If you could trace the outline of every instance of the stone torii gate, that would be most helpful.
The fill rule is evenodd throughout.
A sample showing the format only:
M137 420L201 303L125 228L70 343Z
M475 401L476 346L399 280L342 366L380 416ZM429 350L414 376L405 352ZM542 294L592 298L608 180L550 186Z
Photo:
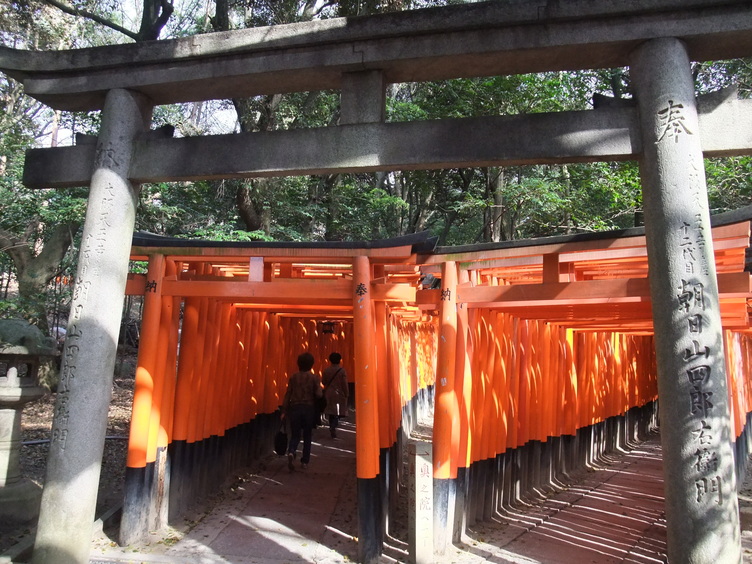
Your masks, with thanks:
M677 562L736 562L741 560L721 331L702 157L752 152L752 104L726 92L695 101L689 63L752 55L752 14L747 0L655 0L602 4L578 0L567 2L523 2L477 4L369 17L322 21L145 43L71 51L35 53L0 48L0 69L23 82L26 93L59 110L102 110L102 128L96 142L29 152L23 180L30 187L91 186L62 373L33 562L87 562L120 314L120 297L124 294L138 186L142 182L430 168L638 159L641 165L658 360L665 470L669 558ZM620 105L590 111L385 124L385 85L394 82L630 66L638 106ZM320 89L341 89L341 124L318 129L174 139L149 129L151 109L159 104ZM708 428L706 448L718 465L699 472L690 462L697 426ZM436 473L437 489L451 489L450 476ZM447 388L437 387L437 406L451 390L451 378ZM378 556L367 546L360 559L370 563ZM370 476L359 476L359 488L367 492Z

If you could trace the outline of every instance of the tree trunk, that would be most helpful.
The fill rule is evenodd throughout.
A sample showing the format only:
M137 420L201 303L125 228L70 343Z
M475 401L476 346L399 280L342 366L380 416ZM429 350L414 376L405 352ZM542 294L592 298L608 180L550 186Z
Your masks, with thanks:
M505 182L504 168L498 168L496 172L493 195L494 207L493 219L494 218L492 237L492 242L500 242L502 239L502 234L504 206L504 198L503 189Z
M236 203L239 215L245 226L246 230L251 231L262 230L264 225L263 216L263 206L258 198L255 197L254 183L259 182L265 182L269 179L256 179L242 182L238 188L236 194Z
M340 241L344 238L337 222L339 215L337 201L335 197L335 190L341 180L341 175L335 174L322 177L317 183L323 191L323 194L319 194L320 201L327 203L327 217L323 219L319 218L318 223L323 223L325 227L324 232L324 239L327 241Z
M502 239L502 226L504 206L503 188L504 186L504 169L500 167L491 167L487 169L487 194L493 203L486 211L485 232L484 240L492 242L500 242Z
M79 223L74 222L58 225L54 230L39 255L33 256L33 249L36 241L16 239L6 232L0 230L0 245L10 256L15 266L19 292L19 300L23 306L24 318L39 327L45 334L49 334L46 310L46 286L60 270L60 264L68 250L75 234L79 227Z
M140 28L137 35L136 41L141 41L154 40L158 39L161 31L168 21L174 10L172 0L144 0L142 18Z
M564 188L564 194L566 199L569 199L571 192L571 175L566 164L564 164L561 169L562 173ZM568 209L565 212L563 225L566 225L565 234L571 234L572 230L572 221L571 214Z

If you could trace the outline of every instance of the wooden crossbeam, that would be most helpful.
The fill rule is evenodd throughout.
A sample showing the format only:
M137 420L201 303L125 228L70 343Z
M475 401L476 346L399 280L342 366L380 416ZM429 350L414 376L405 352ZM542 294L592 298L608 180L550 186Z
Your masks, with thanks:
M606 304L646 302L650 301L649 282L645 277L636 279L610 279L542 284L522 284L502 286L460 286L457 290L459 303L465 303L469 307L526 307L544 302L548 305ZM750 296L752 292L752 280L748 272L734 272L718 274L719 293L725 298ZM440 290L421 290L416 293L416 303L426 306L430 305L437 306L440 300Z
M552 304L544 302L529 302L525 303L513 302L495 305L492 309L509 313L522 318L543 320L549 323L585 330L604 330L626 332L636 330L651 332L653 327L651 305L649 301L634 298L605 303L590 303ZM720 304L721 317L725 328L743 328L749 325L746 299L737 297L721 297Z
M352 280L322 279L277 279L272 282L258 282L238 281L233 278L220 279L200 276L186 280L164 279L162 291L162 296L199 297L211 297L243 304L298 304L301 308L310 305L327 304L351 307L353 289ZM409 284L383 284L371 284L372 299L378 301L389 301L409 304L414 302L417 289ZM130 295L144 294L146 285L146 277L141 274L129 277L126 293Z

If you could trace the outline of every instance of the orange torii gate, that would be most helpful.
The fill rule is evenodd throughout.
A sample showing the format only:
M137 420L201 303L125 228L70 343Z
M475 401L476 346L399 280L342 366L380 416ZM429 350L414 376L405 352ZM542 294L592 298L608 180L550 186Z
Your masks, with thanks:
M131 259L149 262L147 275L130 275L127 293L145 296L121 533L122 540L134 539L182 515L193 501L210 492L231 470L268 452L279 422L277 409L294 359L301 350L313 351L319 372L328 353L338 349L355 384L359 499L376 507L365 529L379 531L375 538L360 538L358 542L380 546L400 475L404 442L415 424L420 403L434 401L433 466L437 494L433 520L439 544L459 539L461 528L554 483L558 477L642 436L657 424L657 385L645 242L643 229L441 249L426 234L372 243L283 244L279 243L229 244L136 236ZM750 447L745 429L752 406L752 388L745 376L752 362L748 303L752 293L744 255L750 243L751 208L715 218L713 235L737 456L737 471L742 473ZM428 274L441 281L440 289L426 283ZM446 378L440 393L434 382Z

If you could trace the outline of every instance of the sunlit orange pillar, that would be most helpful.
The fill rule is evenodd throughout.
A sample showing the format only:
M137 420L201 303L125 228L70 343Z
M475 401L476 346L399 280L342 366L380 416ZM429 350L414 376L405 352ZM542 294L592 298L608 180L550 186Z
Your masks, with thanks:
M174 409L176 389L178 344L180 332L181 304L183 300L179 297L173 297L171 310L172 320L169 329L167 355L164 359L165 369L165 387L162 400L162 410L165 422L160 428L160 434L158 440L158 448L167 447L172 439L174 422ZM174 261L168 260L166 264L166 272L168 276L176 275L179 266Z
M564 428L565 434L574 436L579 426L579 412L580 408L578 379L577 368L574 356L575 342L575 333L573 329L567 328L564 335L565 375L564 379L565 390L564 397L565 399L563 407L564 413L563 420L565 421Z
M497 453L496 446L499 433L499 422L500 416L498 398L496 391L499 364L500 344L499 336L495 329L497 318L496 312L492 310L486 310L486 317L487 356L486 361L487 386L484 392L486 411L486 423L484 427L484 441L485 453L483 458L487 460L493 459Z
M169 481L167 462L168 430L171 426L172 408L174 401L174 385L179 313L175 308L176 299L167 297L161 300L161 311L152 403L151 417L149 429L149 442L147 452L147 464L154 464L154 488L149 530L159 530L168 524L167 488ZM166 275L175 274L175 265L173 261L167 261L165 267Z
M474 336L475 340L474 347L474 378L477 384L473 391L474 397L472 444L472 462L485 459L489 437L487 430L489 424L487 416L488 410L486 405L487 399L491 397L487 392L490 382L487 368L488 360L489 341L487 327L486 310L475 309L474 324L475 329Z
M441 297L439 308L440 321L437 354L433 440L434 500L434 552L439 555L444 554L453 537L454 511L456 495L457 462L460 427L456 425L459 415L458 397L455 388L456 353L457 339L457 267L455 262L447 261L442 264L442 274Z
M124 488L124 503L120 534L120 544L125 545L140 541L150 531L149 518L151 502L150 495L152 488L149 477L154 474L146 471L147 463L154 463L154 453L149 453L149 428L151 422L155 374L157 370L162 294L162 282L164 270L164 255L156 254L150 257L149 262L140 337L130 431L126 473Z
M494 448L495 454L501 454L507 451L509 427L509 411L508 374L511 363L510 348L510 341L513 324L509 315L501 312L497 312L494 321L494 327L499 348L499 360L496 364L494 379L493 378L495 394L499 401L496 440Z
M455 389L457 393L458 407L458 417L456 423L459 432L456 461L456 491L454 507L454 517L452 531L452 542L456 543L461 541L465 521L464 514L467 503L466 495L468 475L468 471L470 464L470 415L472 408L472 390L471 351L469 329L468 311L466 304L460 303L458 298L457 317L457 342L455 362ZM464 282L470 283L467 270L460 270L458 274L458 286Z
M234 305L227 303L219 303L220 313L217 322L217 331L215 349L215 356L213 364L210 368L210 383L207 398L207 411L209 415L208 436L225 436L225 432L229 427L228 393L230 380L235 377L235 367L230 365L230 361L233 355L233 344L237 341L236 334L236 327L234 321Z
M371 296L371 275L369 258L364 256L358 256L353 258L353 292L354 356L356 379L356 470L358 482L359 542L359 558L361 562L375 562L381 552L382 540L380 501L379 482L379 452L378 389L376 379L373 306Z
M552 398L555 394L553 384L553 380L555 376L555 365L553 361L552 349L554 348L555 344L552 339L553 336L549 324L544 322L540 322L539 331L540 350L539 351L539 366L540 398L538 406L540 412L538 418L538 432L537 439L545 442L550 437L554 435L553 426L553 416L555 409Z
M470 415L472 408L472 374L471 367L472 349L470 342L468 310L466 304L458 304L457 331L457 352L455 362L455 388L458 392L459 422L460 433L459 438L457 467L466 469L469 465L469 449ZM459 283L465 282L469 284L469 277L467 269L459 272Z
M248 323L252 322L252 331L248 333L246 343L248 354L243 378L248 385L249 395L245 399L250 405L250 415L251 419L255 418L258 414L266 412L262 401L265 395L266 384L265 373L265 352L269 344L267 318L266 314L262 312L253 312L248 319Z
M516 317L512 317L510 327L510 369L507 377L508 399L508 432L507 449L515 449L519 446L518 439L519 434L518 430L519 410L520 374L521 353L520 336L520 320Z
M530 322L526 319L520 319L518 323L519 333L519 383L518 406L517 427L518 431L517 440L517 446L522 446L528 442L530 429L528 423L530 419L530 401L531 397L530 364L532 354L530 348L531 343L530 326Z
M280 353L281 341L281 336L279 324L279 314L273 313L268 316L267 351L265 362L265 381L262 412L271 412L276 410L281 403L278 391L279 387L278 381L281 377L277 359Z
M152 407L150 417L146 463L156 462L160 428L165 422L162 417L162 404L165 386L165 372L166 366L164 362L168 355L171 325L173 321L172 309L173 305L173 299L161 299L161 312L158 333L156 340L156 354L153 378Z
M392 431L390 411L390 402L388 385L389 381L388 350L386 337L387 323L386 303L377 301L374 305L375 322L376 372L378 395L379 416L378 414L380 449L387 449L393 444L395 437Z
M391 448L396 443L396 434L392 425L390 389L390 373L387 337L387 306L385 302L378 301L373 303L374 309L375 330L376 374L378 397L378 412L380 451L380 468L382 509L381 520L381 527L383 531L388 531L390 499L397 503L397 468L402 462L401 457L393 457L394 452ZM379 279L379 269L375 269L374 276ZM381 269L383 277L383 266Z
M390 394L391 420L390 422L391 428L397 431L402 423L402 413L404 382L404 377L402 369L405 359L402 358L400 348L399 329L395 326L393 317L387 310L387 343L389 355L389 367L390 381L389 388Z
M177 375L175 395L175 403L173 423L173 440L187 441L189 434L191 400L193 395L194 356L198 349L198 329L201 304L201 298L188 298L185 303L180 344L180 352Z
M209 424L208 401L208 393L210 385L210 376L215 354L215 346L218 333L218 324L219 310L216 300L204 298L205 302L202 306L201 322L199 326L201 354L195 367L194 394L193 437L188 440L199 444L197 451L202 452L205 446L201 441L209 436L207 430ZM196 467L197 472L201 469Z
M183 318L179 340L179 353L177 361L177 371L175 385L170 451L170 471L169 516L180 515L189 504L188 476L192 465L188 440L191 435L191 418L195 412L192 408L194 395L195 357L200 351L199 340L199 322L203 298L186 298L183 310Z
M288 378L289 368L290 367L288 358L292 357L295 358L299 352L291 345L294 341L293 321L290 317L284 316L279 319L279 332L280 338L278 355L275 360L277 364L277 395L281 403L286 392Z
M243 415L254 395L250 381L250 371L249 366L250 348L251 312L242 309L236 310L233 322L237 331L237 338L235 358L234 362L235 368L235 376L231 381L231 387L228 392L234 397L230 405L232 426L234 427L243 423L244 419Z

